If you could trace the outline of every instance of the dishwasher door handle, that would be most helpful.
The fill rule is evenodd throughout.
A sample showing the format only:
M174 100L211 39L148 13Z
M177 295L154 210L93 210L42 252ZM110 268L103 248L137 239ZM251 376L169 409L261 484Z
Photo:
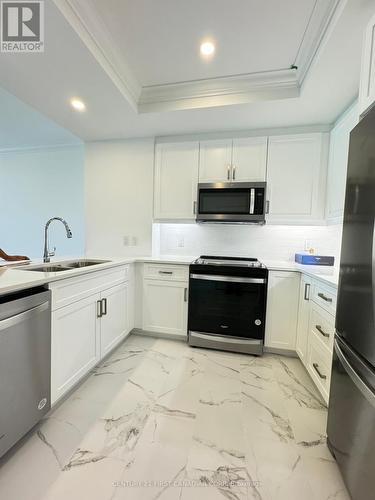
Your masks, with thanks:
M49 303L47 300L46 302L20 313L5 319L0 320L0 331L7 329L16 325L31 318L36 314L46 311L49 307Z

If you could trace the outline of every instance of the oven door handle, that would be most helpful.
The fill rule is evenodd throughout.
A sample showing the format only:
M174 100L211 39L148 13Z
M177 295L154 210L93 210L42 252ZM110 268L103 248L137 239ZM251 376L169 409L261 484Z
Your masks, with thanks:
M265 284L267 279L261 278L256 278L238 277L228 276L214 275L194 274L190 274L190 279L199 280L213 281L226 282L243 283L256 284Z

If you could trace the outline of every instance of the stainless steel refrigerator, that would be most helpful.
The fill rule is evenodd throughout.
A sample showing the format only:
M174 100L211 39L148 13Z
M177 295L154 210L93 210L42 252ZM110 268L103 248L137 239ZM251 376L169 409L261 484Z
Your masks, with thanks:
M342 246L336 322L336 329L328 419L328 445L340 468L345 482L353 500L368 500L375 497L375 289L375 112L375 108L351 131L349 152Z

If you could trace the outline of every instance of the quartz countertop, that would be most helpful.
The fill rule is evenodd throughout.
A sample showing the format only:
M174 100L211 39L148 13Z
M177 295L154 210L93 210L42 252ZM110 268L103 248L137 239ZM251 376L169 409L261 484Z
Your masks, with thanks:
M109 262L82 268L76 268L68 271L58 272L44 272L28 270L24 270L25 262L20 264L0 262L0 295L19 290L47 284L48 283L76 276L132 263L152 262L157 263L180 265L189 265L198 256L183 256L164 255L160 256L144 256L124 258L108 258ZM289 261L273 261L265 259L261 260L270 271L290 271L302 273L318 280L327 285L337 287L338 283L338 269L333 267L317 266L308 266ZM93 257L78 257L61 259L57 258L51 259L51 264L62 264L74 260L86 258L92 259ZM34 266L43 264L42 260L35 260L26 265L31 268ZM106 260L106 257L102 258L98 257L98 260Z

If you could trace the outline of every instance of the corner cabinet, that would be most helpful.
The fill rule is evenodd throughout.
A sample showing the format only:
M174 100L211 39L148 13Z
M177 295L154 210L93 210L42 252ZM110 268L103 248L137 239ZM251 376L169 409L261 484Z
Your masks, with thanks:
M199 171L199 182L258 182L265 181L266 175L267 151L267 137L245 137L241 138L220 140L209 140L200 142Z
M186 338L187 334L188 287L188 266L180 265L171 265L149 264L145 263L143 270L143 290L142 313L142 329L147 332L159 333L165 336Z
M374 15L367 26L364 36L362 53L361 74L360 80L359 103L359 111L361 115L365 114L375 101L375 15Z
M51 375L51 400L53 405L71 389L105 356L128 334L133 327L133 315L130 310L132 306L130 287L134 286L133 271L130 265L117 267L85 274L51 283L50 287L52 294Z
M358 124L358 103L351 106L335 125L331 132L330 139L330 146L327 185L327 194L326 219L329 224L338 224L343 222L346 181L350 135L351 130Z
M156 145L155 152L154 206L154 220L195 220L195 214L198 177L199 147L199 142L185 142L181 143L160 143Z
M314 133L306 134L275 136L269 138L267 174L267 197L269 201L269 213L267 217L267 222L275 224L321 224L325 217L325 187L328 155L329 133Z
M297 316L299 296L300 276L299 272L284 271L270 271L269 276L266 320L265 347L276 351L280 350L295 351L296 347Z

